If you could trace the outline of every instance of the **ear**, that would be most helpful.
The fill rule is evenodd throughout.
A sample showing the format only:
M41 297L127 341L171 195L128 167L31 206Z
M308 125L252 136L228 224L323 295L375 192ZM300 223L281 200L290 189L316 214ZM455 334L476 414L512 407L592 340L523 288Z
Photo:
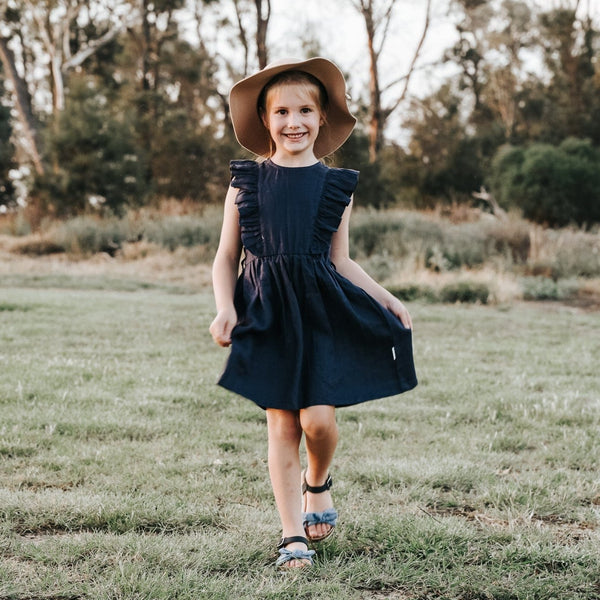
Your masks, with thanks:
M260 111L260 116L262 123L267 130L269 130L268 121L266 115L264 111Z

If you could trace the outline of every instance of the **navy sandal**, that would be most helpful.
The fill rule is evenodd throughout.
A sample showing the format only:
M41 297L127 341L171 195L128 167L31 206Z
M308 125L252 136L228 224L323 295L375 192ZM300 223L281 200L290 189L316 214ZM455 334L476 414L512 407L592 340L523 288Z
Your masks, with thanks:
M327 538L332 534L337 523L338 514L334 507L321 512L303 512L302 515L304 528L308 538L312 542L318 542ZM331 489L333 483L330 474L322 486L310 486L306 480L305 472L302 473L302 491L303 497L308 492L317 494L322 493ZM331 527L325 535L317 537L310 536L308 533L308 527L317 524L326 524Z
M309 542L307 538L301 536L283 537L278 545L279 553L279 557L276 562L276 566L279 567L292 568L285 565L292 560L308 561L308 564L297 568L305 568L313 565L313 560L312 558L315 553L315 550L304 550L298 549L290 550L284 547L291 543L298 542L303 543L308 547Z

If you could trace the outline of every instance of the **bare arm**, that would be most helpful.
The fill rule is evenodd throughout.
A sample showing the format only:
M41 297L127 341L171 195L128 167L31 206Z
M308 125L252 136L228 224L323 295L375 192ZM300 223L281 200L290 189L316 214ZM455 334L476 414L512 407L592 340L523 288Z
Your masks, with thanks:
M209 329L212 336L216 343L222 346L229 346L231 342L231 332L237 321L237 314L234 307L234 295L242 246L240 232L238 211L235 201L238 190L230 186L225 201L224 216L219 245L213 264L212 274L213 286L217 314Z
M332 236L331 257L333 263L340 274L362 289L399 318L405 327L412 329L412 321L409 313L403 303L369 276L349 255L349 225L352 202L344 212L338 231Z

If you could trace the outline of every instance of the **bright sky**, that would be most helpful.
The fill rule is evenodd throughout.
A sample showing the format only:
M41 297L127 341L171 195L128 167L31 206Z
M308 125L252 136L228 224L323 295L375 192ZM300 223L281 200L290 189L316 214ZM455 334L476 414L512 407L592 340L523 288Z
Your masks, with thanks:
M337 63L347 75L350 93L356 99L367 94L369 71L366 39L363 18L352 5L352 0L272 0L272 15L269 23L268 42L271 60L287 57L304 57L315 41L321 54ZM382 87L406 74L421 35L424 24L426 0L397 0L394 16L386 44L381 56L380 75ZM444 51L456 41L455 15L449 14L450 0L432 0L431 24L417 65L425 65L438 61ZM424 97L439 88L440 83L453 69L452 65L417 70L412 77L409 92ZM239 64L241 60L239 42L231 43L232 30L213 24L206 30L215 31L222 54L230 63ZM563 6L574 7L578 0L526 0L530 4L535 3L540 10L549 10ZM400 124L402 117L402 106L388 121L388 134L399 139L403 134ZM589 13L600 20L600 0L579 0L580 12ZM229 17L234 20L233 3L229 0L219 3L220 11L231 11ZM391 102L400 92L400 86L395 86L383 100Z
M298 2L287 0L272 0L273 10L269 32L271 59L287 56L304 56L301 46L301 40L310 39L310 35L320 43L323 55L337 63L348 74L350 91L355 98L367 93L369 66L364 21L349 0L302 0ZM406 74L422 33L425 20L426 0L398 0L388 38L381 56L380 75L382 87ZM444 51L457 40L455 21L456 16L449 13L450 0L432 0L432 11L430 24L425 43L421 51L418 66L438 62ZM417 70L411 79L410 92L420 96L425 96L439 88L440 81L453 70L451 65ZM529 0L529 4L535 3L540 10L550 10L562 6L575 7L577 0ZM404 137L400 125L402 118L402 106L389 119L387 132L395 137ZM579 0L580 12L592 14L596 19L600 18L600 0ZM390 90L390 99L397 97L401 88L397 86Z

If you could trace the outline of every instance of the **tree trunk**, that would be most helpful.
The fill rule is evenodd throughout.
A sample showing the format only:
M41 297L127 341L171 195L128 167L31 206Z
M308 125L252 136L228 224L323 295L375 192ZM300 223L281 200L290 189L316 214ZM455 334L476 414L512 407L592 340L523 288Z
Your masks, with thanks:
M382 16L376 17L376 3L372 0L353 0L353 6L363 15L367 37L368 51L370 64L369 91L370 101L369 124L368 130L369 136L369 163L375 163L384 145L384 127L389 116L405 98L410 80L413 73L429 27L431 7L431 0L427 0L425 23L422 34L414 54L407 74L383 89L387 90L394 84L404 80L404 90L395 103L387 107L382 107L382 91L378 68L380 55L384 46L391 22L392 14L396 0L389 0L380 12ZM377 45L375 38L379 33L379 41Z
M381 102L381 95L378 70L378 54L374 47L375 29L371 2L364 4L362 10L366 28L370 63L369 80L370 111L368 133L369 131L369 163L375 163L383 145L383 132L384 124L383 112Z
M268 25L271 14L271 0L266 0L265 5L266 14L263 15L263 0L255 0L257 15L256 43L257 45L257 56L259 65L259 69L265 68L268 63L268 50L266 41Z
M8 46L8 39L4 37L0 36L0 59L4 67L5 72L12 84L16 101L15 103L24 131L27 144L27 149L30 155L37 174L44 175L44 168L41 157L42 156L41 145L37 124L32 111L31 102L31 97L28 90L26 81L19 76L16 67L14 54Z

